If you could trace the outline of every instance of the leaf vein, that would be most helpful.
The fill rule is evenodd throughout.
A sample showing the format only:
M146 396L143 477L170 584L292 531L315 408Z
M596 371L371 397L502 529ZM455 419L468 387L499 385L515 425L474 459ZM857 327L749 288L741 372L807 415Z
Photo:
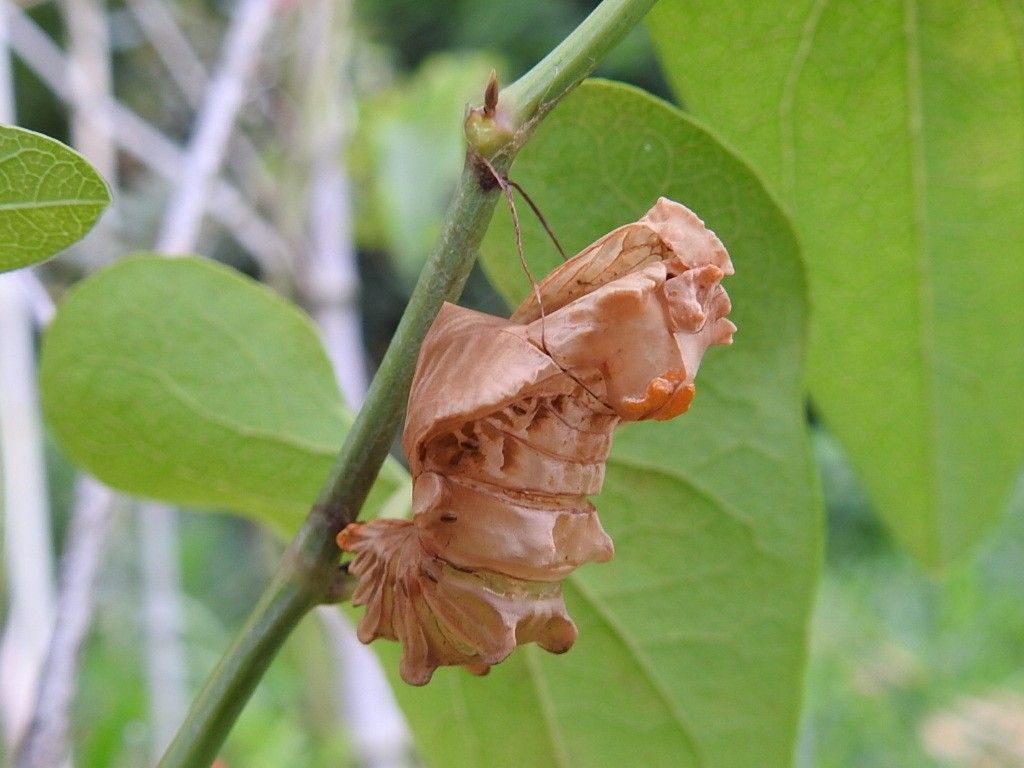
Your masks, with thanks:
M557 719L556 709L545 680L537 664L537 648L531 647L523 650L524 662L537 696L546 730L555 758L555 764L561 768L572 768L572 764L562 731Z
M605 625L630 653L640 672L650 685L691 750L697 767L704 766L705 762L699 750L694 731L647 659L636 640L629 634L616 617L599 598L596 594L583 584L581 579L575 574L565 580L564 585L571 585Z
M820 20L828 4L828 0L815 0L804 23L797 48L783 84L783 88L779 102L779 116L781 151L781 185L784 198L788 205L793 206L795 193L795 125L793 117L796 91L799 81L811 52Z
M937 514L937 507L940 497L938 485L939 477L936 454L939 444L938 411L938 389L935 347L934 291L929 260L927 195L928 177L924 148L924 116L918 10L917 0L904 0L904 27L907 79L907 128L911 149L911 186L915 247L917 258L920 311L920 352L927 396L924 410L928 423L925 428L930 437L925 450L930 454L928 464L932 515ZM929 529L933 537L932 548L937 546L939 556L943 553L945 536L942 527L943 520L939 514L936 525Z
M618 464L624 467L658 475L681 483L687 487L695 494L727 514L747 530L759 552L773 558L777 557L763 543L760 538L756 527L747 515L717 494L700 484L692 478L666 467L631 457L613 454L608 460L608 464Z

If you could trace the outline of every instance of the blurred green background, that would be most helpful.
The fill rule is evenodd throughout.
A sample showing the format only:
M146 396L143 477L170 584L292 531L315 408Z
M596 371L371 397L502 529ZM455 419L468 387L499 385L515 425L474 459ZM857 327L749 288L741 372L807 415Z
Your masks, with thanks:
M798 749L799 768L893 768L1024 766L1024 514L1019 493L1013 509L975 554L934 579L889 539L838 444L810 415L828 514L827 558L814 619L806 707ZM356 4L355 102L359 128L352 140L350 167L357 190L357 233L363 292L364 337L371 359L379 359L393 329L455 179L460 155L459 127L464 104L475 97L491 66L507 81L521 73L568 33L596 3L567 0L362 0ZM120 512L101 589L99 614L86 650L82 682L76 705L76 757L81 765L123 767L145 765L148 758L144 675L136 652L140 634L132 515ZM346 765L350 755L345 736L335 726L333 692L320 673L327 650L317 626L309 620L286 646L229 740L223 757L229 766ZM250 524L226 516L186 514L183 542L190 678L197 687L258 595L275 560L278 545ZM118 97L180 139L188 133L188 112L122 6L110 5ZM669 90L643 26L624 41L597 72L669 97ZM17 67L20 124L67 139L64 110L20 63ZM226 8L216 2L181 0L175 12L202 57L212 62L226 19ZM54 448L49 455L54 506L58 516L57 552L70 498L71 469ZM162 202L158 193L128 179L134 224L142 233L155 227ZM502 312L502 302L478 272L467 290L466 303L487 311ZM253 273L258 269L224 240L214 240L208 253ZM61 18L51 4L40 4L29 13L60 40ZM77 276L74 262L48 266L47 282L59 287ZM287 169L288 147L266 158L272 169ZM278 73L268 73L265 98L277 99Z

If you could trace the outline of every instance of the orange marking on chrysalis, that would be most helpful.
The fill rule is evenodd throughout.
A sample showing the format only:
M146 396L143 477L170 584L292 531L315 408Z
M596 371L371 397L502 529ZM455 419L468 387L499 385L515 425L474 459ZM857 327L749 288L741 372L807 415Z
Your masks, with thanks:
M687 375L685 369L680 367L671 369L662 374L661 378L676 384L680 384L686 381Z
M667 404L653 414L652 418L659 421L669 420L678 416L686 412L692 402L695 395L695 387L692 384L679 386L674 393Z
M683 410L675 410L674 415L679 415L687 409L692 398L692 387L689 395L680 399L680 391L686 388L678 386L686 381L686 373L684 368L674 368L653 379L649 383L644 397L639 399L633 398L627 398L623 400L622 407L624 411L639 418L652 417L659 420L671 418L673 416L660 416L656 415L674 408Z

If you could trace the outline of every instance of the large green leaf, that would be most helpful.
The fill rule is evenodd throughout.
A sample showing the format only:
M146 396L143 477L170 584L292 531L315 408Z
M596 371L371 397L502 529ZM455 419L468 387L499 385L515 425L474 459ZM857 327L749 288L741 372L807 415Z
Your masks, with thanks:
M110 202L110 193L104 181L80 155L55 140L34 132L10 126L0 126L0 273L45 260L83 237Z
M322 483L350 423L330 365L312 324L301 312L260 285L230 269L204 259L137 256L120 261L78 285L63 302L45 338L41 364L42 403L51 428L69 455L106 483L123 491L186 505L228 509L257 517L284 533L294 533ZM402 483L403 470L389 463L375 489L374 507Z
M697 399L689 414L673 422L629 426L617 433L604 491L596 503L617 550L612 564L584 566L565 583L567 602L581 632L575 648L559 657L525 646L480 680L459 669L439 669L432 683L421 690L398 684L398 693L429 765L599 768L641 765L656 768L782 766L790 762L800 706L808 621L820 557L819 511L803 418L800 381L806 309L804 281L796 243L787 221L751 171L707 133L670 106L624 85L590 82L568 98L543 124L516 162L512 174L535 199L568 249L580 248L616 226L639 217L662 193L692 206L722 236L736 263L737 275L728 281L740 330L733 348L711 350L699 377ZM529 291L514 249L509 216L498 215L484 245L484 262L496 284L512 302ZM543 275L559 258L522 205L526 249L535 274ZM389 669L396 669L394 646L383 646Z
M662 0L650 20L669 75L688 107L714 124L764 171L792 208L806 249L815 314L810 361L811 391L828 425L840 436L893 533L927 565L941 566L978 540L1003 509L1024 453L1024 271L1020 266L1024 230L1024 8L1019 0L985 0L967 5L949 0L909 0L850 3L753 1L730 5L706 0Z

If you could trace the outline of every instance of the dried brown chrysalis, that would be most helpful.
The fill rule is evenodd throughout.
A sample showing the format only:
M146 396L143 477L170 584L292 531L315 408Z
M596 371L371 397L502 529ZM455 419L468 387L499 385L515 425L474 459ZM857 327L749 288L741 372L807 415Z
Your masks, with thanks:
M731 343L730 301L719 280L734 271L724 245L688 208L662 197L642 219L614 230L551 273L508 320L445 304L425 339L411 391L403 442L414 480L412 520L381 519L347 526L337 537L341 548L355 555L348 570L359 579L352 603L367 606L357 631L363 643L382 637L402 642L401 678L413 685L425 684L439 665L464 665L477 672L505 659L517 645L533 642L556 654L570 649L578 633L564 606L560 581L583 563L609 561L614 548L587 496L600 492L613 431L621 422L670 419L686 411L694 395L694 377L707 346Z

